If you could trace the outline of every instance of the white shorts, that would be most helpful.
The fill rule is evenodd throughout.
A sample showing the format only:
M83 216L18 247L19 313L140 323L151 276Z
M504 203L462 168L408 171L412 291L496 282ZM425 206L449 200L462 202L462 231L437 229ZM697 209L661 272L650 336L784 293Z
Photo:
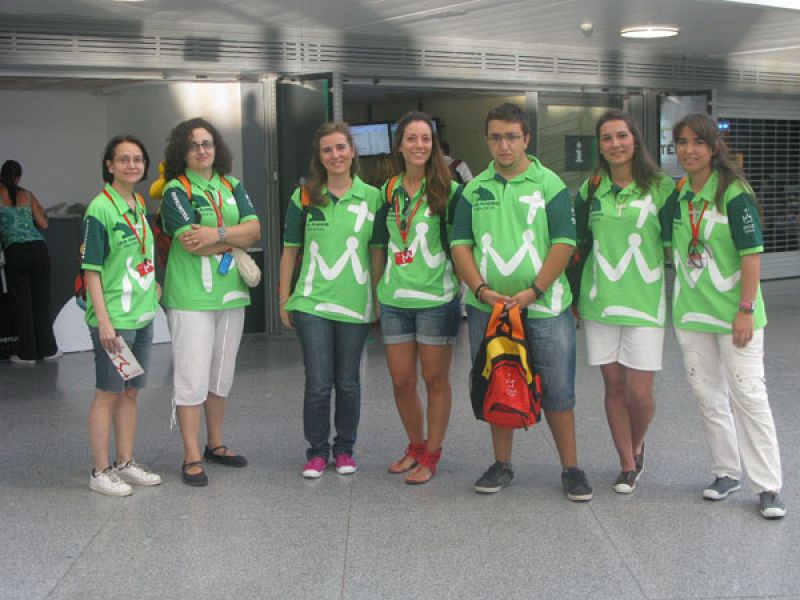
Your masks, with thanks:
M193 406L204 403L209 392L222 397L227 397L232 386L237 354L243 331L245 309L242 307L215 311L192 311L168 309L167 313L172 342L173 370L173 406Z
M593 321L581 320L585 327L588 359L589 364L593 366L600 366L616 362L626 367L643 371L660 371L662 367L664 328L626 326L601 323Z

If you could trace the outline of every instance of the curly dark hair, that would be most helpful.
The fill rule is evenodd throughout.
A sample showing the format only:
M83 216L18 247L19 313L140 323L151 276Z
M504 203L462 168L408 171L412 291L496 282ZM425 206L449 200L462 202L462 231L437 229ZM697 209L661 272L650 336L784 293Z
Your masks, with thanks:
M426 188L427 199L432 212L437 215L441 216L446 214L451 184L451 178L450 171L445 161L438 136L435 132L434 124L430 116L422 112L412 111L401 117L397 124L397 128L394 138L393 149L399 168L405 173L406 165L400 149L407 126L413 122L423 122L429 127L432 141L432 147L431 154L425 166Z
M144 159L144 169L142 177L139 181L143 181L147 176L150 163L149 155L142 142L137 138L129 134L122 134L113 137L106 145L101 163L102 175L103 181L107 183L113 183L114 177L109 171L106 162L113 161L116 148L119 144L126 142L134 144L139 147Z
M190 150L191 134L196 129L203 128L211 134L215 147L215 156L212 169L221 176L230 173L232 166L232 155L219 132L212 124L202 117L196 117L179 123L172 131L167 141L164 161L165 165L164 172L165 180L169 181L176 178L184 173L187 167L186 158Z

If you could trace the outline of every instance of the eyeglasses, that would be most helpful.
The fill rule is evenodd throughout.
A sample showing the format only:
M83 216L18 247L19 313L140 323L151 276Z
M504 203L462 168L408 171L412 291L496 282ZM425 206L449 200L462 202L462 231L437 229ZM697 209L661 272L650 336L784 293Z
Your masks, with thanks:
M191 142L189 145L189 150L192 152L198 152L202 149L206 151L212 150L216 146L212 140L205 140L199 143L195 142Z
M140 166L144 164L144 156L131 156L123 155L121 156L117 156L112 161L119 164L128 165L132 164L136 166Z
M488 142L493 145L498 145L505 141L510 144L516 143L517 142L524 138L524 135L516 133L507 133L505 134L491 134L487 136Z

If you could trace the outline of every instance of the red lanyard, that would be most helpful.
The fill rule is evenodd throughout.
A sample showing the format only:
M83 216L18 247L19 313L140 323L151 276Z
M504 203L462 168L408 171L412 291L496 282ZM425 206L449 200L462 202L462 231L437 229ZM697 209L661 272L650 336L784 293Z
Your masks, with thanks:
M139 215L142 226L142 237L139 236L134 225L131 222L125 213L122 215L139 244L142 256L146 257L146 236L147 228L144 224L144 214L143 212ZM112 197L108 191L104 190L103 192L108 199L116 206ZM139 214L138 211L134 209L133 211L135 215ZM136 195L134 195L134 199L138 199ZM141 205L139 201L137 204Z
M405 249L407 250L407 240L413 219L416 213L420 207L423 199L422 195L418 200L411 214L409 215L404 230L401 226L399 207L399 202L395 199L394 205L395 209L396 224L397 224Z
M222 201L221 192L217 190L217 195L219 203L218 207L214 202L212 193L206 190L204 192L216 214L217 218L217 227L222 227L224 224L222 213L223 202Z
M695 211L692 206L691 198L688 203L690 222L692 233L692 245L696 247L699 242L699 235L701 223L706 209L709 204L705 201L702 210L696 223L694 217Z

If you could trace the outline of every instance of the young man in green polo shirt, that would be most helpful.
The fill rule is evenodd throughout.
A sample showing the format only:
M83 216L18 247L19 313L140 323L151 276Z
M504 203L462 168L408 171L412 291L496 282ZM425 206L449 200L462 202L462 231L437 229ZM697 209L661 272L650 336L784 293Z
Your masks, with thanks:
M459 274L470 290L467 300L470 341L473 361L485 332L492 306L498 302L527 308L526 333L533 360L543 379L543 408L557 447L562 468L562 486L571 501L589 501L592 497L592 490L583 471L578 467L574 420L575 324L571 309L571 293L563 272L575 247L575 223L570 194L559 177L526 152L530 139L530 130L526 114L514 104L503 104L488 112L485 127L487 140L493 159L488 168L468 184L456 212L452 243L452 254ZM493 493L508 485L513 478L511 463L513 430L491 425L495 461L474 485L478 493Z

